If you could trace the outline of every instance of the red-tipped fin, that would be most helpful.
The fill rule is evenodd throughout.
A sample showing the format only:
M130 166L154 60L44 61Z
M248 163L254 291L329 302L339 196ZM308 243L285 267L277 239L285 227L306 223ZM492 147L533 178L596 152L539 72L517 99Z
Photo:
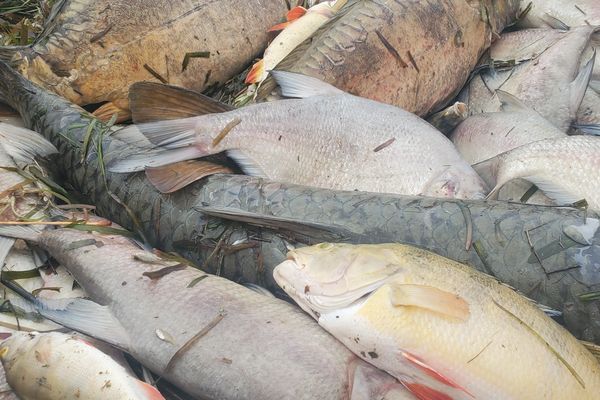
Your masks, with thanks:
M286 17L287 21L293 21L303 16L307 11L304 7L300 6L296 6L287 12Z
M288 22L284 22L273 26L270 28L269 28L267 32L276 32L281 31L288 27L291 23L289 20Z
M181 189L186 186L204 177L219 173L226 174L233 173L233 170L225 166L206 161L190 160L155 168L147 168L145 172L148 179L153 185L158 190L162 193L171 193Z
M420 400L453 400L453 398L448 395L426 386L418 383L404 383L405 387L410 391Z
M155 387L144 382L139 380L135 380L136 384L141 396L140 399L149 400L166 400L163 396Z
M430 377L441 383L445 385L462 391L472 396L466 389L459 385L449 378L446 377L427 364L421 359L415 355L407 352L402 352L402 356L413 365L421 370Z
M253 65L247 76L244 83L248 84L257 83L263 80L263 76L265 75L265 70L264 61L265 60L261 59Z

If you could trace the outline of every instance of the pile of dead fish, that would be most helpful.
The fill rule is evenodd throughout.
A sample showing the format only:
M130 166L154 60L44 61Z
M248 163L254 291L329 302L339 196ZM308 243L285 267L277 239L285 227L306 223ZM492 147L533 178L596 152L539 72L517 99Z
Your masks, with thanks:
M347 0L290 2L282 0L172 2L57 0L40 35L32 45L0 48L0 254L3 301L0 312L0 357L5 373L0 392L2 399L454 399L596 399L600 390L600 188L600 70L595 60L600 41L600 3L596 0ZM223 93L233 87L228 104L199 92Z

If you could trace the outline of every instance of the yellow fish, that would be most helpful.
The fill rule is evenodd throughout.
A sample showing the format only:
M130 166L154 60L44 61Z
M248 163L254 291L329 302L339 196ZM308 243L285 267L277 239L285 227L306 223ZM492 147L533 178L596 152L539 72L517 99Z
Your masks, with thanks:
M395 376L421 400L597 399L600 392L600 364L571 334L548 317L531 302L507 286L486 275L466 266L421 249L399 244L357 245L325 243L290 251L288 258L274 270L274 279L302 308L318 320L319 324L363 359Z

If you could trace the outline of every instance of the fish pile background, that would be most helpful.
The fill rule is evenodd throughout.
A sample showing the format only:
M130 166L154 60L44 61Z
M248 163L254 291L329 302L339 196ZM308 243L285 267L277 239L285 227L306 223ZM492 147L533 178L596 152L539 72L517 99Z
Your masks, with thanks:
M2 300L0 310L1 399L408 399L431 400L504 399L598 399L600 391L600 122L600 2L596 0L334 0L330 1L248 0L148 1L140 0L6 0L0 3L0 249Z

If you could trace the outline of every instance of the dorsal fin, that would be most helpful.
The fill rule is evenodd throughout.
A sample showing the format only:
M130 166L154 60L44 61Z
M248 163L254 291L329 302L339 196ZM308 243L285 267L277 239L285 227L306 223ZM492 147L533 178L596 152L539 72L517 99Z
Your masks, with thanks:
M139 82L131 85L129 93L129 103L133 121L136 123L187 118L202 115L230 111L235 108L197 92L179 87L151 82Z
M305 75L284 71L269 71L280 87L282 95L286 97L304 98L321 95L328 95L342 94L346 93L330 84L313 77Z
M528 106L523 103L520 99L509 93L501 90L496 90L496 95L501 104L502 111L509 112L519 112L532 110Z

